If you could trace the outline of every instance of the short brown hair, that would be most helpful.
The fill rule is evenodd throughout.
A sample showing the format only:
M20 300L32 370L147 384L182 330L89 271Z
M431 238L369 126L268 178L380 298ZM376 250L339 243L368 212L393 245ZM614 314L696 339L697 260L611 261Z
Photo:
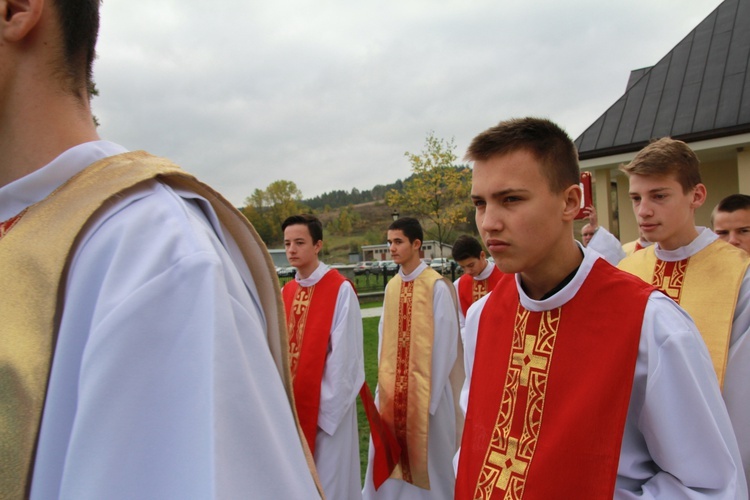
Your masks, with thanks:
M309 214L300 214L287 217L282 223L282 233L288 226L297 225L306 225L311 236L313 244L314 244L323 239L323 227L321 221L313 215Z
M523 150L530 152L543 165L542 174L547 178L551 191L558 193L580 182L580 174L577 151L572 141L566 132L550 120L531 117L506 120L476 136L472 141L465 156L467 161L485 161L495 156L500 156Z
M655 176L673 176L681 184L684 194L702 182L699 167L700 162L694 152L685 142L666 137L654 141L641 150L629 164L622 165L618 168L628 175Z
M53 4L57 14L62 39L64 59L64 70L71 82L75 93L82 99L89 99L94 86L93 77L93 62L95 58L95 49L98 36L100 18L99 9L101 0L53 0ZM79 95L80 87L85 83L87 95Z

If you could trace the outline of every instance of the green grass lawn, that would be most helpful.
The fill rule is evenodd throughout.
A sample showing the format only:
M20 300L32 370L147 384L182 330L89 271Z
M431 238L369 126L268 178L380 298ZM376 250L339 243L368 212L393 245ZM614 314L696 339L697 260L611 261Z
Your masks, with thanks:
M378 329L379 317L373 317L371 318L363 318L364 352L365 373L366 381L374 397L377 381L377 364ZM363 481L367 464L367 458L369 443L369 426L361 402L358 397L357 402L358 419L361 473ZM373 307L381 305L376 303Z

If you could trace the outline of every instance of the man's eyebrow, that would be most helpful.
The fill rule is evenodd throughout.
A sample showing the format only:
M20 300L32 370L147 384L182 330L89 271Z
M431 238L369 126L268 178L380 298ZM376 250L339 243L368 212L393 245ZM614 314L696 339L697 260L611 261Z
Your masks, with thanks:
M646 192L646 194L653 194L659 192L671 190L671 188L666 186L662 187L659 187L651 189ZM629 193L630 196L636 195L640 195L640 193L631 191Z
M519 194L528 193L530 190L519 188L509 188L505 189L491 193L489 197L495 199L510 194ZM473 194L471 196L472 199L483 199L485 197Z

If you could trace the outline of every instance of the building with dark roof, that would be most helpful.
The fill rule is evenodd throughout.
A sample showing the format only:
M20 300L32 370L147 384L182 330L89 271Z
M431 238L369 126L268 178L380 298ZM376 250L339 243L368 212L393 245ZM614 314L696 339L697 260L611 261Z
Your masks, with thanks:
M708 200L696 213L697 224L709 226L711 209L724 197L737 192L750 194L750 0L725 0L667 54L653 66L632 71L623 95L576 139L582 170L590 171L594 179L596 206L601 224L607 227L624 242L638 238L637 226L630 204L627 178L618 170L618 166L629 161L652 139L668 136L688 142L701 161L701 174L708 191Z

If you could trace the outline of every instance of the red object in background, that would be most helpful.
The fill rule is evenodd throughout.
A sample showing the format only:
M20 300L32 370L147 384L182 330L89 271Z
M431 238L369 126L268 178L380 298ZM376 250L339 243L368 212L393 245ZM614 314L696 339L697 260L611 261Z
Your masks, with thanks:
M585 207L593 205L592 181L590 172L582 172L580 176L580 185L582 189L583 195L581 202L580 210L578 214L574 219L583 219L587 218L583 210Z

